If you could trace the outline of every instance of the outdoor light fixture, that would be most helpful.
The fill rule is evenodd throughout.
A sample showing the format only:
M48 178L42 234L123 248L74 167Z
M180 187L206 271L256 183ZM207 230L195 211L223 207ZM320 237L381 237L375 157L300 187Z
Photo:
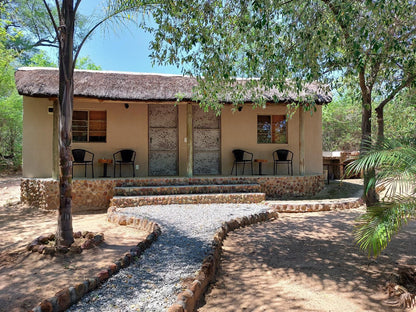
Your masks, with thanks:
M129 104L127 103L125 103L124 106L127 110L129 108Z

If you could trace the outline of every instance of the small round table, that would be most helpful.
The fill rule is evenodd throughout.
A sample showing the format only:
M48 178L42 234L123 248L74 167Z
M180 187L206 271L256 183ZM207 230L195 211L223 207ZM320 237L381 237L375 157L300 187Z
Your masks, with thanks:
M262 165L263 163L267 163L267 159L254 159L254 162L258 163L258 169L259 175L262 175Z
M98 159L98 163L99 163L103 164L103 176L101 177L106 177L104 178L111 177L107 175L107 168L108 164L112 164L113 162L113 160L111 159Z

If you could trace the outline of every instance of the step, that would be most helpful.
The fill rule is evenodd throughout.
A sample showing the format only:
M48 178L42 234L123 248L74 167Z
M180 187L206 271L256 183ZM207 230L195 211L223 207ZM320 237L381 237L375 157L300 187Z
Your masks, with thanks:
M210 184L208 185L183 185L161 186L131 186L115 187L115 196L134 196L157 195L191 194L218 193L247 193L260 192L262 187L258 184L234 184L216 185Z
M128 179L125 181L121 180L117 183L116 187L129 186L159 186L198 185L216 185L239 184L250 184L257 183L259 177L246 175L242 176L212 177L194 177L190 178L184 177L159 177Z
M181 204L203 204L226 203L259 203L265 201L265 193L217 193L215 194L188 194L168 195L146 196L116 196L111 199L110 206L120 208L141 206L148 205L158 205Z

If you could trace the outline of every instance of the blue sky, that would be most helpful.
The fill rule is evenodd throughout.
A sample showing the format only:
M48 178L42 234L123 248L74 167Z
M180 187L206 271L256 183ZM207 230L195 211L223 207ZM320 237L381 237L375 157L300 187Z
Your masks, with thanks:
M152 66L150 56L149 43L153 36L143 30L136 28L133 24L129 27L122 26L115 26L115 28L111 25L104 30L102 28L95 31L90 40L86 42L80 53L81 56L89 56L94 63L101 66L103 70L136 72L155 73L182 74L179 68L171 66ZM89 15L93 11L99 9L99 4L106 1L87 0L83 0L79 8L79 12L85 15Z

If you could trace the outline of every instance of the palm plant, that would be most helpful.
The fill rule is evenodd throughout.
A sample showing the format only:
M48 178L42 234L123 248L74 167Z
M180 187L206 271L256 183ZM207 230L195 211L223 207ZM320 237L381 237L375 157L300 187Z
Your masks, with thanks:
M416 175L416 147L408 144L403 144L397 141L386 139L372 147L371 142L366 142L366 153L361 156L347 167L347 174L352 173L359 173L363 171L375 170L376 174L370 181L365 191L374 186L383 194L381 200L373 206L367 208L367 212L358 218L354 233L356 241L360 248L367 251L369 256L377 257L381 251L385 249L392 238L411 219L415 217L416 213L416 199L415 195L416 191L415 185Z

